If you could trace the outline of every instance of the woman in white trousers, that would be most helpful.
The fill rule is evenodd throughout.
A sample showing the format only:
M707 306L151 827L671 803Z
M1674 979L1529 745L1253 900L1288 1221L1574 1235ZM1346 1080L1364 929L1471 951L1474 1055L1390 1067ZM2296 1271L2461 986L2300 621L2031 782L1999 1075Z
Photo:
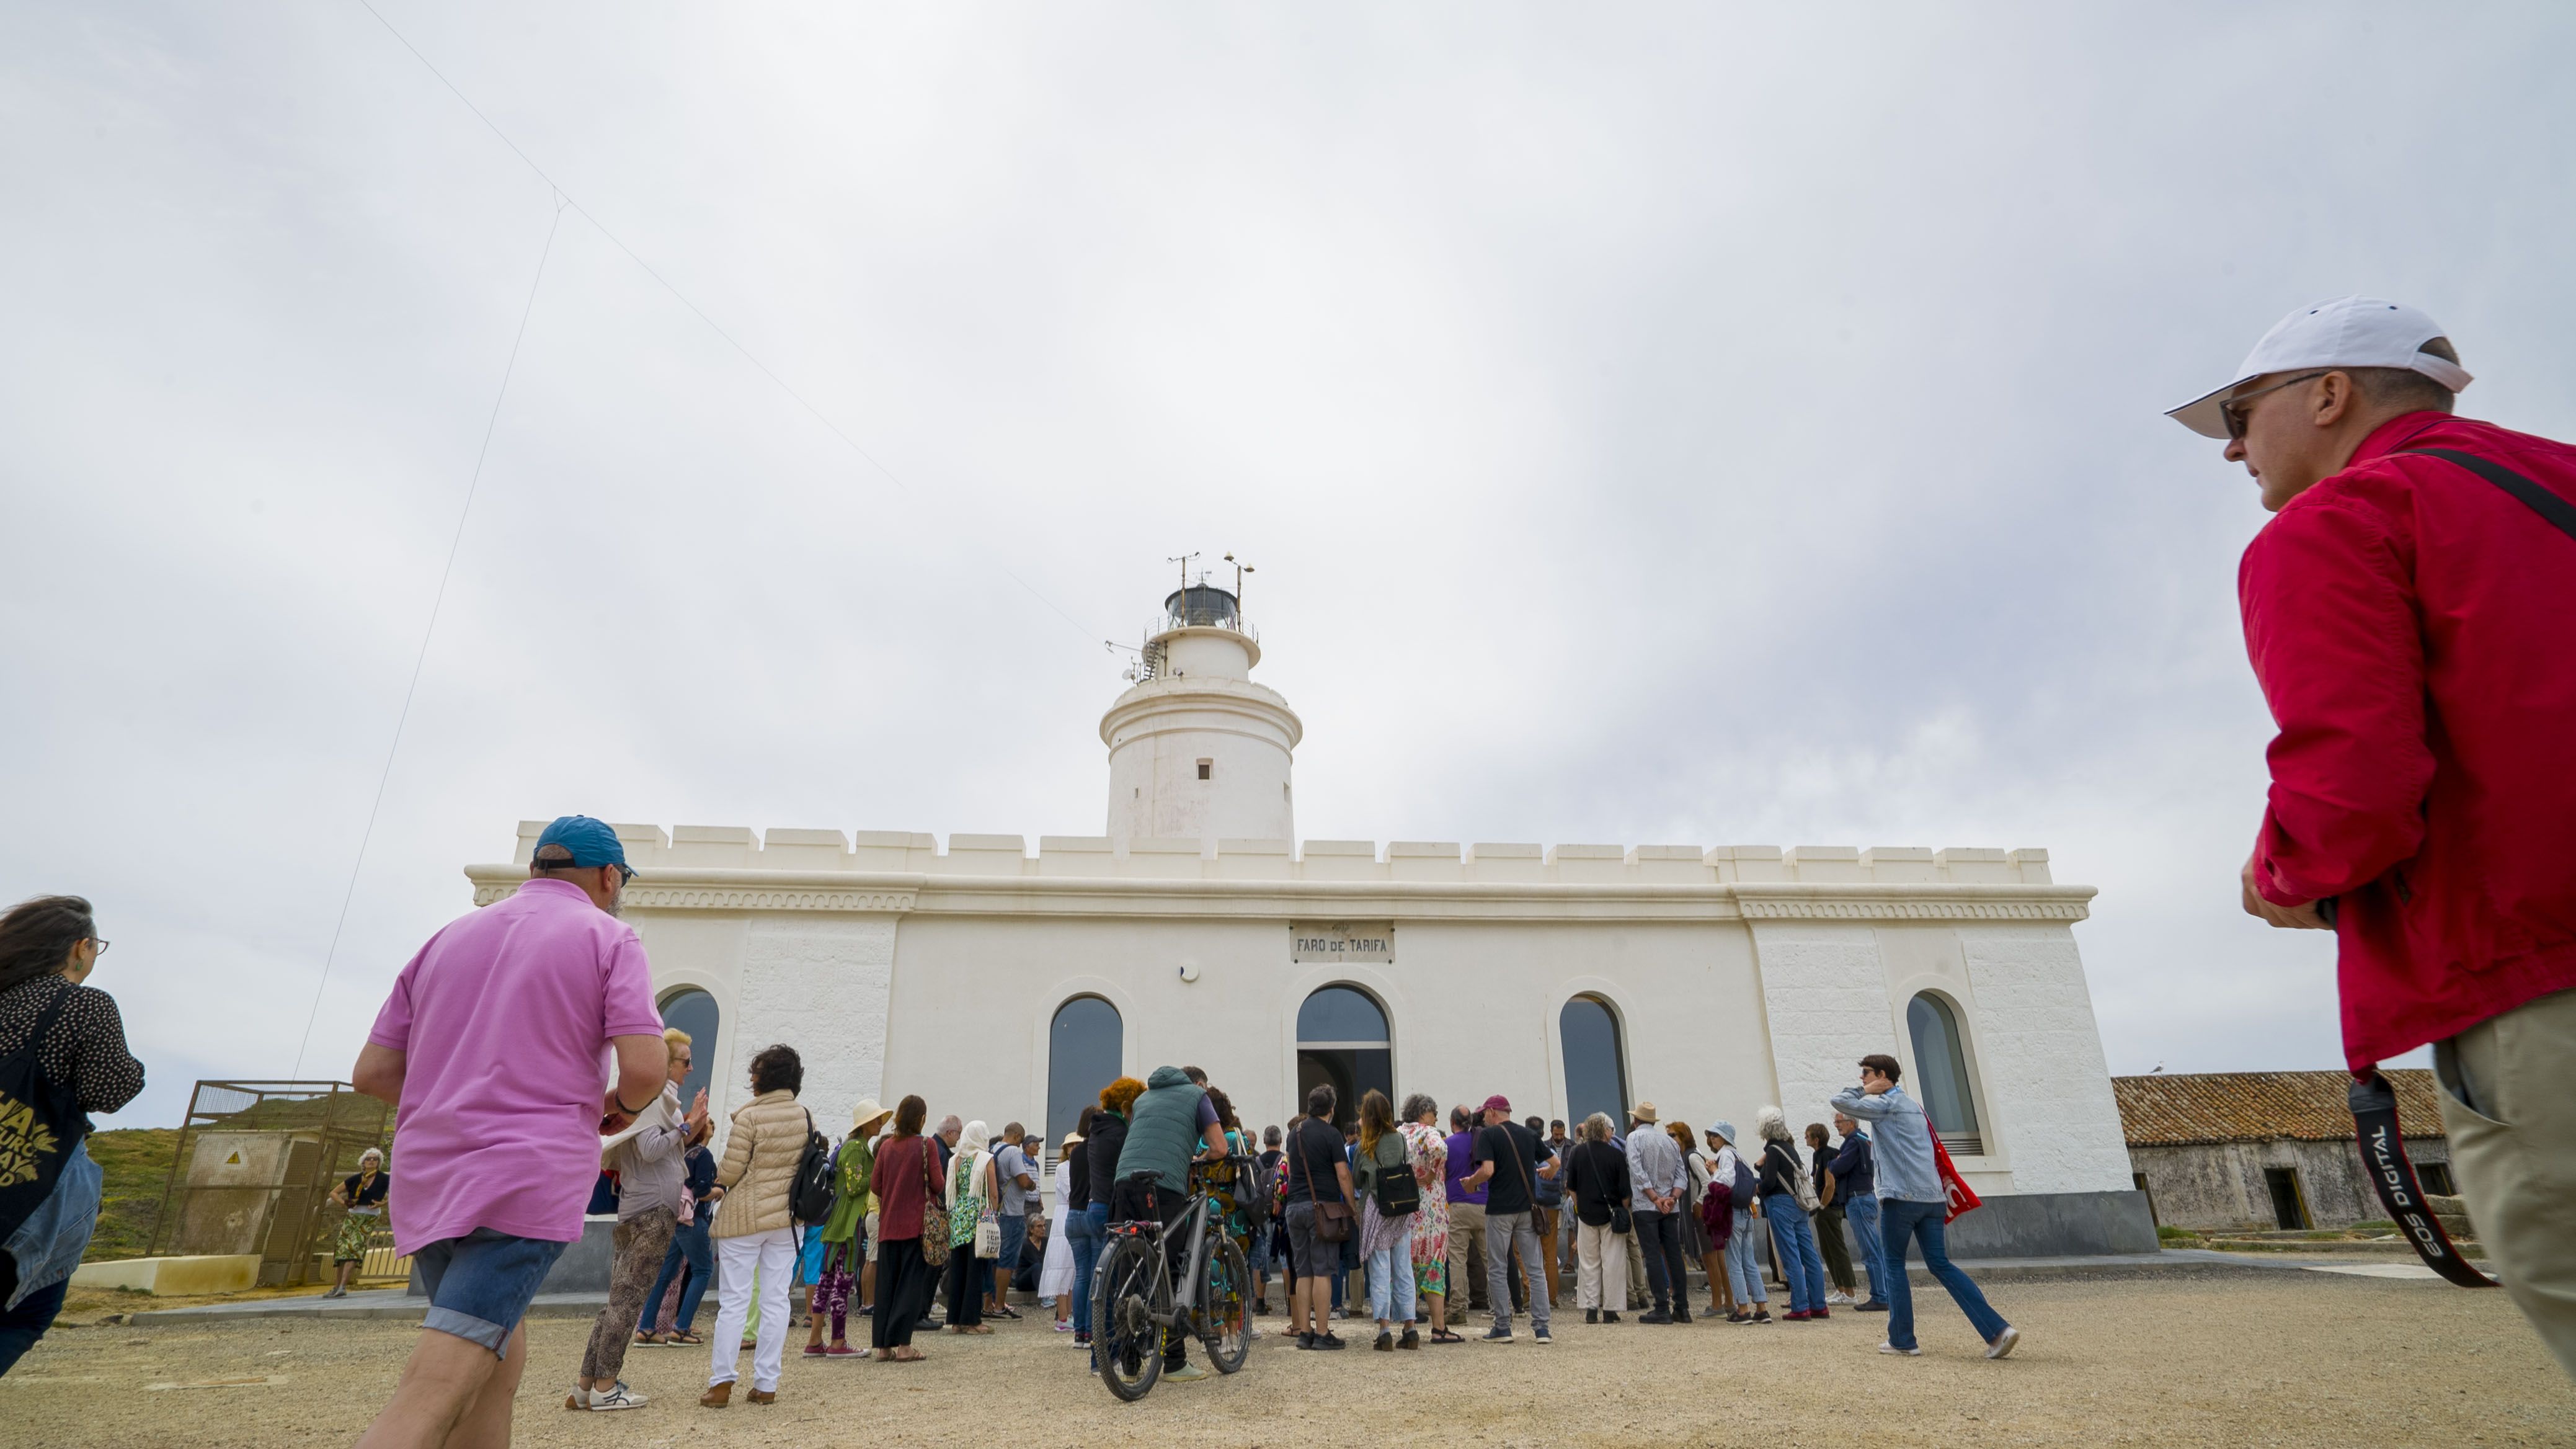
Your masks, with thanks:
M734 1112L716 1179L726 1191L710 1235L717 1259L718 1320L712 1339L710 1384L700 1401L705 1408L727 1408L738 1373L741 1339L756 1288L761 1298L749 1402L774 1403L781 1374L784 1343L790 1327L789 1290L796 1277L797 1246L793 1224L792 1199L797 1172L812 1126L810 1115L795 1101L802 1082L801 1062L793 1048L778 1044L760 1052L751 1063L752 1100Z

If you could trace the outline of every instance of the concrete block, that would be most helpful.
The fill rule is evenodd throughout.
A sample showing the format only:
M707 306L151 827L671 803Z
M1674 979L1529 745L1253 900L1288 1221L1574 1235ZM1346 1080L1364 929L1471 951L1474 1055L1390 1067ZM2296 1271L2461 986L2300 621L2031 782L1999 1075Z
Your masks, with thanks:
M1039 840L1038 874L1051 877L1082 876L1106 877L1115 873L1116 861L1115 842L1107 836L1095 837L1041 836Z
M2017 871L2020 881L2025 884L2052 884L2049 863L2049 854L2045 849L2023 848L2010 851L2008 858Z
M1481 882L1503 881L1509 882L1542 880L1546 878L1546 853L1540 845L1532 843L1477 843L1467 847L1466 862L1468 877Z
M1216 877L1222 879L1286 880L1294 877L1293 841L1280 840L1220 839L1216 845Z
M1388 871L1378 859L1376 843L1372 841L1308 840L1302 843L1298 875L1305 880L1361 880L1386 879Z
M1625 859L1639 881L1655 883L1691 884L1712 882L1716 877L1705 860L1706 850L1698 845L1640 845L1630 849Z
M1391 879L1407 881L1455 882L1463 879L1464 871L1460 844L1455 842L1418 842L1396 841L1388 844L1386 861Z
M1797 846L1786 852L1782 860L1791 878L1802 882L1865 881L1870 878L1867 868L1862 864L1859 850L1853 847Z
M851 859L848 839L841 831L831 830L772 828L765 833L763 847L758 864L764 868L810 870L840 870L850 868Z
M1017 835L999 835L954 833L949 837L947 853L940 861L944 873L966 875L1019 876L1026 873L1027 859L1024 838Z
M74 1271L70 1284L78 1288L139 1291L158 1296L203 1296L244 1291L256 1286L261 1258L256 1254L151 1257L83 1264Z
M670 848L659 857L662 864L732 868L744 868L754 865L759 843L748 828L680 825L672 828Z

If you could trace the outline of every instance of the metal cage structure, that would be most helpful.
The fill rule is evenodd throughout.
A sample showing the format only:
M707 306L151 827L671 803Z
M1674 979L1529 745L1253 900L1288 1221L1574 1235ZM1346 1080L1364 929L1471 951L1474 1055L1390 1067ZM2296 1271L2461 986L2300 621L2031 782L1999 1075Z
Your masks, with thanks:
M331 1189L370 1147L390 1150L393 1108L341 1081L200 1081L195 1084L172 1158L161 1210L149 1248L150 1254L258 1254L260 1286L300 1285L329 1275L327 1264L317 1261L345 1215L328 1201ZM361 1276L396 1275L388 1241L370 1245Z

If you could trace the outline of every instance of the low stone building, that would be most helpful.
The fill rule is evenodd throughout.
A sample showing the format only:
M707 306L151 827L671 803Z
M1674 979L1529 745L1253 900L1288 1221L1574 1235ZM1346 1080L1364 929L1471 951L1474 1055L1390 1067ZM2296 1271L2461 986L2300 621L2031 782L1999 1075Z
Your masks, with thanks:
M2159 1227L2262 1230L2339 1227L2386 1216L2364 1172L2345 1095L2350 1078L2339 1071L2134 1075L2112 1079L2137 1189L2145 1191ZM2427 1193L2454 1193L2433 1075L2426 1069L2394 1069L2385 1073L2397 1090L2407 1152Z

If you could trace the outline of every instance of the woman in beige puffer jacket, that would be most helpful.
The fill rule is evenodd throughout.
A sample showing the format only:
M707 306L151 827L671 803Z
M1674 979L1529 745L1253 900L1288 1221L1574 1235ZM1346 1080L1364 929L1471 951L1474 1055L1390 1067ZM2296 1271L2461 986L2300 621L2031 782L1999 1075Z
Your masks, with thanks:
M791 1198L810 1129L810 1117L795 1098L802 1085L802 1062L793 1048L776 1044L760 1052L751 1063L750 1082L755 1098L734 1111L715 1181L725 1190L710 1233L718 1258L719 1317L711 1342L711 1377L702 1405L725 1408L736 1380L741 1337L756 1283L761 1298L750 1402L774 1402L789 1321L788 1293L795 1274L796 1246Z

